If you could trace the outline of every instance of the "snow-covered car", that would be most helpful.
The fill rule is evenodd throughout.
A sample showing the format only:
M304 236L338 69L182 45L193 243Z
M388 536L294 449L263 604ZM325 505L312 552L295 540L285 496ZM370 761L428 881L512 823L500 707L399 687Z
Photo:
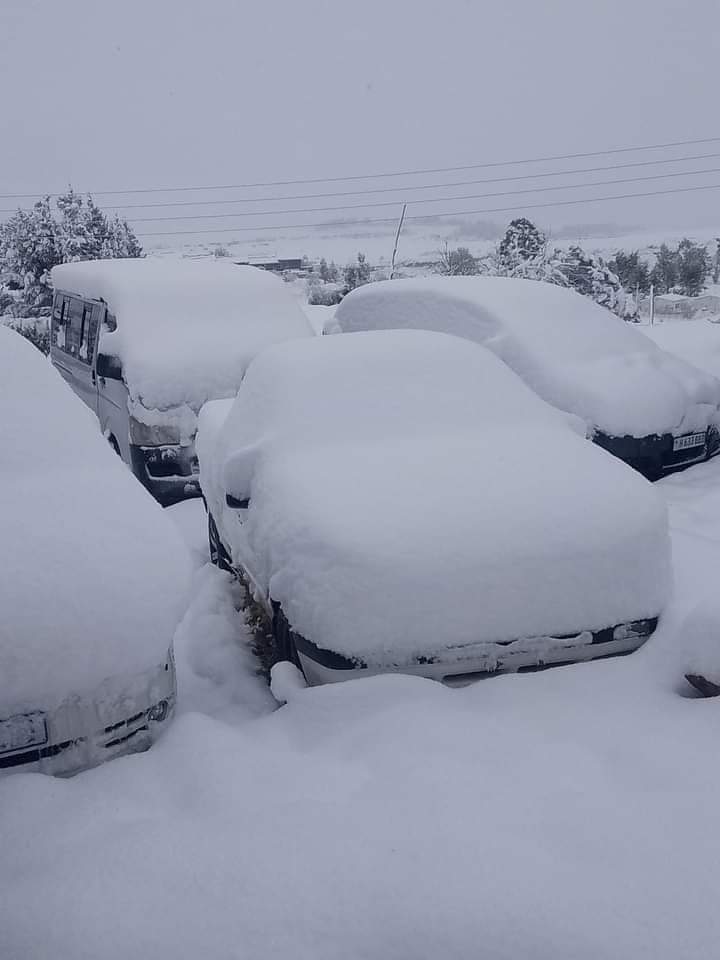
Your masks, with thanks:
M52 270L54 297L51 325L51 359L64 378L97 415L104 435L139 479L163 503L198 494L197 460L194 449L197 411L206 400L234 396L250 359L264 346L293 337L314 336L307 319L279 277L259 269L231 263L151 258L87 261L59 265Z
M503 360L544 400L583 419L593 441L654 480L668 471L709 458L720 451L720 380L656 346L624 320L576 292L543 282L495 277L436 277L384 281L357 288L341 302L327 332L406 328L430 329L450 333L481 343Z
M172 650L173 636L185 604L190 567L187 552L169 518L133 478L99 435L96 421L38 350L18 334L0 327L0 538L4 566L0 582L0 773L25 770L65 775L149 745L173 716L176 684Z
M654 631L668 592L670 562L666 507L646 479L586 440L582 422L544 403L504 364L481 346L441 333L406 330L349 334L272 346L252 362L235 401L214 401L201 409L198 434L201 485L207 503L211 557L220 564L240 572L272 620L276 659L294 660L310 684L396 670L440 679L596 658L633 651Z

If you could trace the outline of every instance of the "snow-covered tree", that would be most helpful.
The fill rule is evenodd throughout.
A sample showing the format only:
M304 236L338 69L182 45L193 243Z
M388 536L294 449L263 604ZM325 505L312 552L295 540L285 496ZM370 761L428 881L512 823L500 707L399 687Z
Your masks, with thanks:
M628 296L619 279L602 258L587 254L579 245L573 245L563 254L562 269L567 281L567 285L601 305L621 316L630 319L636 314L637 308L632 297Z
M710 262L706 247L684 238L678 246L677 255L677 276L678 292L686 296L698 296L704 288L710 268Z
M618 250L613 259L609 261L608 266L618 277L624 289L630 291L638 291L643 294L648 292L650 284L650 271L647 263L641 259L638 250L628 252Z
M48 313L52 300L49 272L58 263L84 259L133 257L142 256L142 248L128 223L116 216L110 220L89 196L85 197L70 189L57 199L54 210L49 197L40 200L29 210L20 210L4 224L0 225L0 299L5 300L9 291L13 291L13 311L28 315Z
M677 261L676 252L670 249L666 244L662 244L657 254L655 264L652 269L650 276L656 294L664 294L672 291L677 282Z
M345 293L355 288L370 282L371 278L371 268L367 261L364 253L358 253L356 262L347 265L344 272Z
M496 254L498 264L508 276L524 262L534 260L543 254L546 244L546 239L533 222L525 218L516 218L508 226L504 236L498 246Z
M480 261L481 272L485 274L548 282L557 285L574 289L583 295L587 296L626 319L634 319L637 314L637 305L634 297L627 293L616 274L602 258L588 254L577 244L565 250L550 247L543 235L530 221L522 218L511 223L503 239L494 252Z

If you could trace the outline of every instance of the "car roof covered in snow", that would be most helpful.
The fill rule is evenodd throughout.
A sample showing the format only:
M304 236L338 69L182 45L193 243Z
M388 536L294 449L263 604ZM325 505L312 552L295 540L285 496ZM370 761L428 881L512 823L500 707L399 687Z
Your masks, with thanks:
M581 294L545 282L494 277L435 277L382 281L355 289L340 303L335 315L335 328L348 332L375 329L406 328L435 329L476 341L491 350L520 375L531 388L550 403L582 417L589 426L610 434L641 436L706 428L710 414L720 403L720 381L656 347L629 324Z
M664 602L669 560L664 505L645 479L585 439L578 421L544 403L504 364L479 345L445 334L406 330L349 334L271 347L254 361L229 412L226 404L211 404L201 412L197 445L203 490L213 515L223 515L225 492L251 499L238 549L246 557L249 544L256 565L252 576L284 609L293 628L323 648L380 662L390 656L427 655L462 643L604 627L658 613ZM234 520L222 529L232 540L238 525Z
M250 360L265 346L291 338L313 336L311 325L280 279L264 270L217 260L199 261L186 259L150 257L134 259L84 261L60 265L52 269L53 287L88 298L104 300L118 321L116 332L102 331L101 349L122 359L124 375L132 400L141 402L145 407L164 409L186 403L195 410L208 399L234 395Z
M190 567L187 551L171 523L101 436L95 416L72 392L43 355L19 334L0 326L0 488L0 541L5 562L0 583L0 714L28 708L51 709L69 694L89 694L106 678L136 674L164 661L185 602Z

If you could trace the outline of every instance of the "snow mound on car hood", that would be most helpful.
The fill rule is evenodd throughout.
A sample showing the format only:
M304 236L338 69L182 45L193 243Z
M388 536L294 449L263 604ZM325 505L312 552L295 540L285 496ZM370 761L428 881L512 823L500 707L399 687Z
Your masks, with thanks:
M309 322L279 278L257 268L226 263L152 258L94 261L65 264L53 268L52 277L54 287L94 299L104 299L117 319L117 331L101 333L101 349L120 358L131 399L150 409L164 409L185 404L197 411L205 400L234 395L250 360L265 346L291 338L314 336Z
M580 294L545 282L493 277L439 277L377 282L357 289L347 296L338 307L332 329L346 331L397 328L437 329L484 344L517 372L534 391L553 405L581 416L589 425L611 435L641 436L702 430L716 420L720 396L720 380L657 347L629 324Z
M0 327L0 450L0 542L3 548L3 575L0 579L0 716L27 708L50 709L71 694L89 694L106 678L139 672L164 662L185 603L190 571L188 554L171 523L99 434L96 419L36 349L17 334Z
M370 661L435 653L453 645L601 628L658 614L664 603L670 570L665 506L648 482L576 434L567 417L540 400L506 367L484 349L460 339L418 330L348 335L272 348L253 363L211 453L200 436L201 478L213 512L222 510L223 488L245 484L245 476L234 477L235 451L248 450L253 462L249 492L251 500L242 536L255 561L257 581L282 605L293 628L322 647Z

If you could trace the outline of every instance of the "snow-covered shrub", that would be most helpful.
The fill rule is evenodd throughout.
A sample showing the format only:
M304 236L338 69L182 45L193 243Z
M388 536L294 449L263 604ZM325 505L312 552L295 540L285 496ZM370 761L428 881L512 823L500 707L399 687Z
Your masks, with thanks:
M449 276L468 275L476 275L479 271L479 267L477 259L473 256L468 248L460 246L456 248L450 248L446 241L444 249L441 252L439 261L436 268L438 273Z
M344 295L345 291L341 284L330 282L318 282L316 279L307 283L307 295L308 303L312 305L332 306L339 304Z

